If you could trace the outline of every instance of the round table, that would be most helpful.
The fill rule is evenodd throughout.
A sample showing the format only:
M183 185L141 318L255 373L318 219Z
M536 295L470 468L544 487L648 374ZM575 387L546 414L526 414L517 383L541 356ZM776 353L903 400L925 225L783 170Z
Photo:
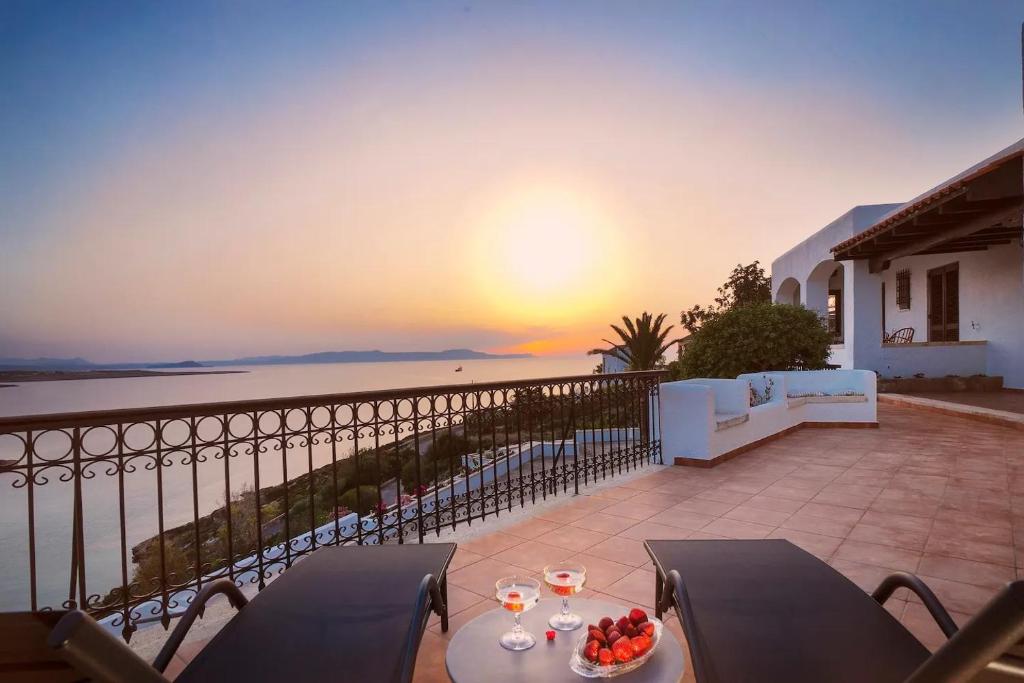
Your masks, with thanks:
M454 683L533 683L537 681L576 683L586 680L568 668L572 651L588 624L597 623L604 615L616 619L630 611L626 606L602 601L572 598L570 604L572 611L583 617L584 626L573 631L558 631L554 641L546 641L545 632L550 629L546 621L561 608L561 598L544 599L522 616L522 626L538 640L535 646L525 651L508 651L498 643L499 636L513 627L513 614L507 610L496 608L473 619L457 631L451 640L446 652L446 669ZM617 683L675 683L681 680L684 670L684 659L681 645L667 628L662 631L661 640L651 658L639 669L615 678Z

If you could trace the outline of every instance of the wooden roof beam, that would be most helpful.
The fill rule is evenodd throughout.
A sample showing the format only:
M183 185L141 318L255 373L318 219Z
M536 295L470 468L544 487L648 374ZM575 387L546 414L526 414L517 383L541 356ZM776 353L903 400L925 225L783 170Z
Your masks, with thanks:
M945 243L957 240L998 225L1011 226L1020 226L1022 221L1022 204L1019 200L1010 207L985 213L974 217L958 225L944 229L935 231L929 235L869 258L869 272L876 273L885 270L891 261L900 258L936 248Z

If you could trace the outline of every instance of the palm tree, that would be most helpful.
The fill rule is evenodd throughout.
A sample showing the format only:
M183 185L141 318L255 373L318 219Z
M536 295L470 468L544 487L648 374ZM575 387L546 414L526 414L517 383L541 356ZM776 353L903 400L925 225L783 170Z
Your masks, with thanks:
M630 371L653 370L669 348L680 340L665 341L673 326L661 329L667 315L661 314L655 318L645 311L635 322L627 316L621 317L626 329L614 324L610 325L622 341L618 343L602 339L612 347L607 349L593 349L587 353L594 356L598 354L614 357L624 362Z

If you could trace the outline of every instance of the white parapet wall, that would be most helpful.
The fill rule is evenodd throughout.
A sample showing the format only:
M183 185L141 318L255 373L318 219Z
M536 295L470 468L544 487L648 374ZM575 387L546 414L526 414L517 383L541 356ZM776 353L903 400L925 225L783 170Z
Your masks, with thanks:
M662 452L666 460L703 461L711 462L738 452L762 440L805 424L872 426L877 424L876 373L860 370L825 370L773 372L740 375L735 379L695 379L662 384L660 390Z

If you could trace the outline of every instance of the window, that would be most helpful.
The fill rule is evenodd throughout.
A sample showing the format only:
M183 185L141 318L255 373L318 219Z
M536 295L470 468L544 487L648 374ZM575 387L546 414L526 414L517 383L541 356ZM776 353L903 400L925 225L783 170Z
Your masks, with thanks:
M828 298L828 328L833 337L834 343L843 343L843 324L842 311L843 307L842 298L842 290L830 290Z
M911 274L909 269L901 269L896 274L896 302L899 310L907 310L911 308Z

